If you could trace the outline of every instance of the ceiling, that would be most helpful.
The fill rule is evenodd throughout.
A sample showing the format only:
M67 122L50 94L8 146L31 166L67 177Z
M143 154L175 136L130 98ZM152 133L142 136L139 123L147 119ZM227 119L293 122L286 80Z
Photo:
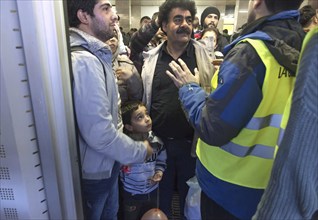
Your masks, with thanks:
M199 6L205 6L209 5L214 6L231 5L235 5L236 1L237 0L195 0L196 5ZM131 5L134 6L158 6L162 4L165 0L131 0Z

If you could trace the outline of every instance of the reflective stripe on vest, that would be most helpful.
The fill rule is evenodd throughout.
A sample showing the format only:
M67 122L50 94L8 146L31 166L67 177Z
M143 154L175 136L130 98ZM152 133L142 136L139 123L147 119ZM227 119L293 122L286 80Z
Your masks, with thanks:
M244 157L250 155L251 155L267 159L273 159L275 154L275 149L271 146L269 146L257 144L253 146L248 147L239 145L232 142L229 142L228 144L221 146L222 149L236 156L240 157ZM248 124L246 126L247 129L254 130L259 130L268 127L273 127L280 128L281 121L282 119L282 115L277 114L273 114L262 118L252 118Z
M228 144L221 146L221 148L229 153L239 157L252 156L260 157L263 158L268 159L272 159L274 158L275 148L268 146L258 144L250 147L247 147L236 144L232 142L229 142Z
M262 118L252 118L248 124L247 124L246 128L248 129L255 130L259 130L266 127L271 126L271 127L275 127L279 128L282 119L282 115L277 114L273 114Z
M216 146L211 146L199 139L197 146L197 154L200 161L209 172L218 178L234 184L251 188L264 189L267 185L271 171L275 154L277 150L276 146L283 114L286 102L294 86L295 77L292 77L284 67L279 64L271 54L264 43L260 40L250 39L245 39L240 42L247 42L252 45L266 67L266 72L262 88L263 98L261 102L253 116L246 126L241 130L239 134L228 143L220 147ZM214 75L211 82L213 88L217 88L218 70Z

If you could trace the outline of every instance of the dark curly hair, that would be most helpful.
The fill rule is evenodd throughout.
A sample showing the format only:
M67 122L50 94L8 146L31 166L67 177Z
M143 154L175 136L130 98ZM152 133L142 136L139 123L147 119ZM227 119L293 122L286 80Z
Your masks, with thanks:
M300 15L299 22L302 26L303 27L307 27L310 23L312 20L312 19L316 14L316 12L314 8L310 5L307 5L303 7L298 11L300 11Z
M145 106L145 104L138 100L133 100L135 101L129 101L124 103L121 108L122 114L122 120L124 125L127 124L131 125L131 119L132 115L139 107L140 106Z
M133 100L135 101L129 101L124 103L121 108L122 117L123 125L131 125L131 121L133 113L141 106L145 106L146 107L144 103L138 100ZM124 127L124 132L125 134L129 134L130 132Z
M179 8L190 11L193 21L197 12L195 2L191 0L167 0L159 7L158 22L160 27L162 28L162 23L165 22L167 23L169 18L169 15L172 9L177 8Z
M304 0L269 0L265 0L265 3L269 11L273 13L277 13L282 11L291 10L297 10L300 6L303 1Z
M86 12L90 15L94 17L94 15L93 11L95 6L98 2L100 0L67 0L68 19L70 28L71 27L78 27L80 24L81 23L77 16L77 12L81 9L82 11Z

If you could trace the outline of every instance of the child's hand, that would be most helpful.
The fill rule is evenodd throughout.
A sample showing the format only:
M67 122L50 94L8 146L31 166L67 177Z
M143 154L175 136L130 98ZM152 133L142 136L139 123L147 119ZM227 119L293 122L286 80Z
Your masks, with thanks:
M163 173L161 170L158 170L158 172L157 170L151 180L154 182L158 182L162 179Z
M133 73L132 69L119 67L115 72L116 72L116 75L119 80L124 80L124 81L130 78L133 74Z

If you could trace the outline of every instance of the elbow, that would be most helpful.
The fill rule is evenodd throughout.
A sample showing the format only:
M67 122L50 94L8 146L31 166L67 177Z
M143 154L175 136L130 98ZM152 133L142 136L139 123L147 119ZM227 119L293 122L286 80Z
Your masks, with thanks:
M199 132L199 136L201 140L202 140L206 143L212 146L222 146L228 143L239 134L239 130L230 126L223 124L224 125L213 124L213 126L210 126L203 129L201 128Z
M200 139L206 143L207 144L212 146L216 146L219 147L224 145L228 143L230 140L227 138L220 137L220 135L214 134L209 135L205 133L200 133L202 134L199 134Z

